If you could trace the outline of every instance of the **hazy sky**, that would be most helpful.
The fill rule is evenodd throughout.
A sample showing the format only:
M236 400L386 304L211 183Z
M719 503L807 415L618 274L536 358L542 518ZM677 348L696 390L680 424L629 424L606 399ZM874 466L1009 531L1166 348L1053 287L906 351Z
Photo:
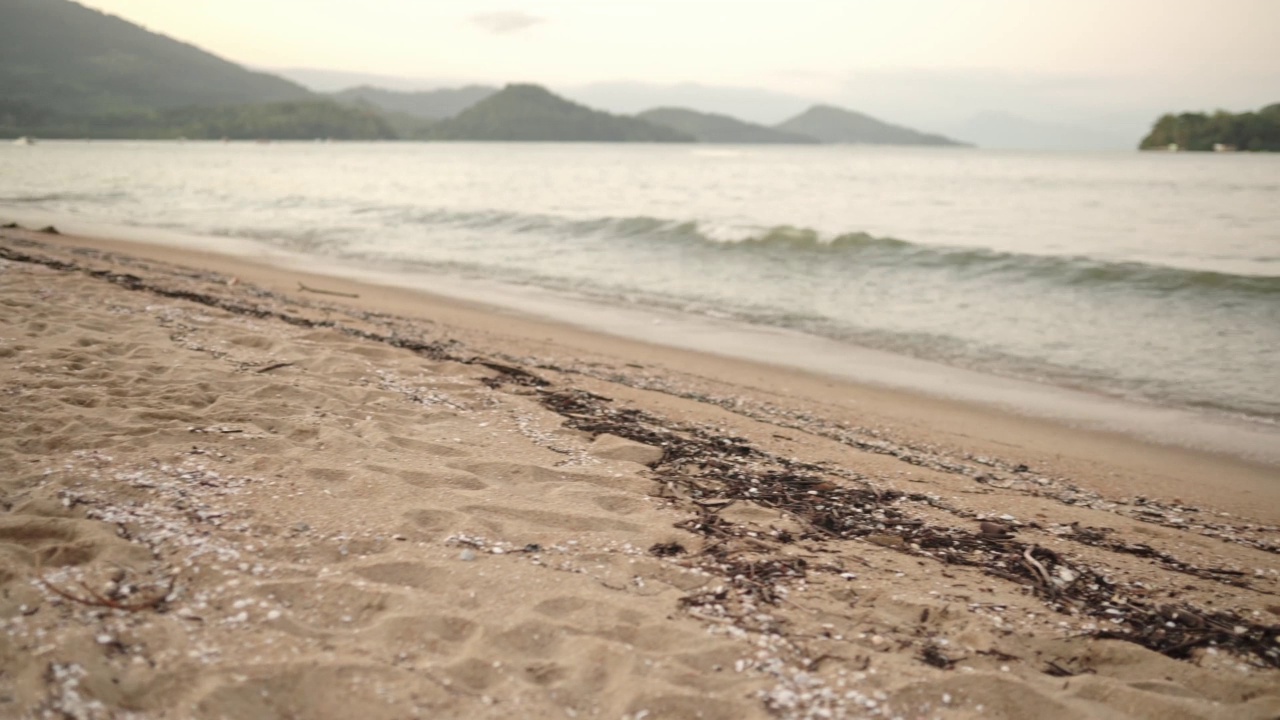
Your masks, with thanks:
M269 68L312 67L416 77L489 82L524 80L560 86L619 80L752 86L830 101L878 93L914 78L931 92L950 86L969 103L999 103L1004 95L1031 87L1050 102L1075 103L1097 113L1129 111L1141 95L1151 103L1192 102L1192 107L1221 105L1237 109L1280 100L1280 0L539 0L83 0L87 4L250 66Z

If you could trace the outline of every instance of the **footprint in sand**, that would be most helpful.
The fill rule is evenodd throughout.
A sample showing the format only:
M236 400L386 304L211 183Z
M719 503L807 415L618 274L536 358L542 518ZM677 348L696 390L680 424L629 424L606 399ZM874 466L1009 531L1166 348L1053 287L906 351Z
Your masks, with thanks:
M500 655L518 655L538 659L545 658L557 652L568 636L578 634L568 631L565 626L555 625L537 620L528 620L489 638L486 644Z
M442 590L456 585L457 581L452 572L444 568L409 562L394 562L355 568L354 572L364 578L380 583L419 589Z
M402 515L410 524L411 531L414 535L427 537L431 539L438 538L456 529L463 519L451 511L428 509L419 509L406 512Z
M445 688L409 671L382 666L374 667L355 664L318 664L313 660L293 666L237 669L238 672L200 678L199 686L211 688L195 704L197 715L203 718L358 718L364 720L393 720L420 716L422 707L446 707L454 698Z
M616 519L501 506L497 505L472 505L460 507L461 511L480 517L488 516L519 521L554 529L584 532L606 532L641 533L644 529L639 525Z
M599 507L609 512L622 515L628 515L637 513L649 507L644 501L629 495L599 495L592 498L592 502Z
M369 626L389 611L402 604L398 598L387 592L364 590L348 584L300 581L262 584L254 590L258 596L277 603L286 608L289 619L307 628L323 631L339 631Z
M477 475L464 471L445 468L428 471L404 470L392 471L395 476L416 487L432 489L437 488L446 488L459 490L474 491L484 490L489 487Z
M652 481L635 475L611 475L600 473L569 471L528 464L493 461L478 461L462 463L452 463L451 467L467 471L492 482L519 485L533 483L578 483L642 494L648 492L652 486Z
M402 449L423 453L427 455L441 457L466 457L470 453L460 448L443 444L429 442L397 436L391 436L380 446L386 449Z
M481 626L466 618L445 614L424 613L415 615L404 615L385 618L361 633L363 642L391 655L406 654L424 654L434 656L455 657L462 654L460 646L477 635Z
M37 563L46 568L86 564L102 557L116 563L148 563L151 559L150 554L143 546L120 539L111 527L95 521L16 514L0 520L0 561L6 566L14 565L33 566Z
M351 480L351 473L348 471L329 468L307 468L304 473L308 478L328 483L345 482Z
M487 661L479 658L469 657L453 664L446 668L445 673L451 680L474 692L480 692L486 690L504 678L503 673L495 665L494 661Z

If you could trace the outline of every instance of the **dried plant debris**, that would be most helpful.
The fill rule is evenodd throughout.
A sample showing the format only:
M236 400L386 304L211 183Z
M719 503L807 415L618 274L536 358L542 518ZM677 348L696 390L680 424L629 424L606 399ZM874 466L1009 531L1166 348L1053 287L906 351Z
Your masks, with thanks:
M894 491L880 491L866 483L858 487L838 486L816 466L778 457L755 448L741 438L717 436L705 429L672 423L634 408L616 408L608 398L578 390L546 391L541 395L544 405L564 416L569 427L593 433L607 433L664 448L663 458L654 468L660 481L690 499L698 514L679 526L708 538L702 567L722 576L746 598L771 606L781 599L776 587L780 580L803 578L809 570L803 560L777 557L747 561L728 558L727 539L748 537L748 530L719 516L728 503L742 501L780 510L801 521L807 530L801 538L809 541L867 539L885 547L948 564L974 567L989 575L1028 587L1055 611L1103 620L1106 628L1095 635L1134 642L1174 658L1186 658L1195 648L1210 647L1233 650L1265 666L1280 667L1280 626L1259 624L1227 611L1208 612L1187 606L1160 605L1143 598L1143 590L1110 580L1107 575L1046 547L1017 541L1002 525L987 522L976 532L960 528L936 526L908 515L901 506L915 497ZM685 598L685 606L722 608L731 595L724 589ZM755 549L770 550L767 540L782 545L790 538L753 535ZM1178 562L1179 570L1210 578L1219 574ZM1154 550L1146 555L1127 547L1134 554L1175 563Z
M591 377L639 389L648 390L719 407L749 419L835 441L855 449L893 457L912 465L940 472L968 477L983 485L1056 501L1064 504L1112 513L1143 522L1181 530L1272 553L1280 553L1280 543L1274 539L1280 532L1280 526L1225 522L1226 513L1209 514L1197 508L1176 502L1164 503L1143 497L1112 500L1080 487L1066 478L1048 476L1020 463L964 453L958 450L919 445L895 438L878 429L857 427L747 397L717 395L698 389L679 385L666 377L581 363L561 365L548 359L533 363L539 368Z

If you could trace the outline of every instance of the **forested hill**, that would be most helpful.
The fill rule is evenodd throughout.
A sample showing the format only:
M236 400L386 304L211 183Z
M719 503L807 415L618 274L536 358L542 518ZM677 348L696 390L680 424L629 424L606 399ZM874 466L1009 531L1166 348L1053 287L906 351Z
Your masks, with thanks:
M435 120L454 116L498 91L497 87L470 85L462 87L410 92L389 90L370 86L359 86L331 94L340 102L373 106L388 112L399 113L422 119Z
M633 117L613 115L570 102L537 85L511 84L451 118L431 126L429 138L441 140L608 142L692 142L693 138L686 134Z
M396 139L399 135L390 122L380 114L326 100L309 100L245 105L213 106L193 106L80 117L62 116L37 127L0 125L0 135L31 136L50 138L149 139L313 140L318 139L352 140Z
M816 105L797 116L774 127L778 130L805 135L816 138L825 143L845 143L868 144L961 146L965 144L940 135L930 134L885 122L864 114L837 107L825 105Z
M1164 149L1174 146L1179 150L1202 151L1214 150L1216 146L1224 146L1244 151L1280 151L1280 103L1275 103L1255 112L1234 113L1219 111L1212 114L1198 113L1167 114L1158 119L1151 131L1140 143L1140 149Z
M315 97L307 89L277 76L254 72L187 44L148 31L132 23L65 0L0 0L0 112L6 108L47 114L79 116L198 105L227 105L307 99Z
M657 108L638 114L639 118L655 124L665 126L692 136L699 142L718 143L771 144L814 144L819 141L811 137L786 132L740 120L726 115L698 112L682 108Z

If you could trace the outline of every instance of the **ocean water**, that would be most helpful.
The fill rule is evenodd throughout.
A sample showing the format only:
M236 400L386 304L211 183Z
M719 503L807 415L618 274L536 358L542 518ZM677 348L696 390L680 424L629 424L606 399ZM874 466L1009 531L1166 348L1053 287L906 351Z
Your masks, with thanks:
M1153 405L1218 413L1269 425L1280 421L1280 155L1044 154L934 148L625 146L621 145L48 142L26 147L0 145L0 219L49 217L104 227L161 229L218 243L245 239L323 262L410 277L433 276L528 288L605 308L646 309L698 319L786 330L852 348L870 348L992 375L1024 379Z

